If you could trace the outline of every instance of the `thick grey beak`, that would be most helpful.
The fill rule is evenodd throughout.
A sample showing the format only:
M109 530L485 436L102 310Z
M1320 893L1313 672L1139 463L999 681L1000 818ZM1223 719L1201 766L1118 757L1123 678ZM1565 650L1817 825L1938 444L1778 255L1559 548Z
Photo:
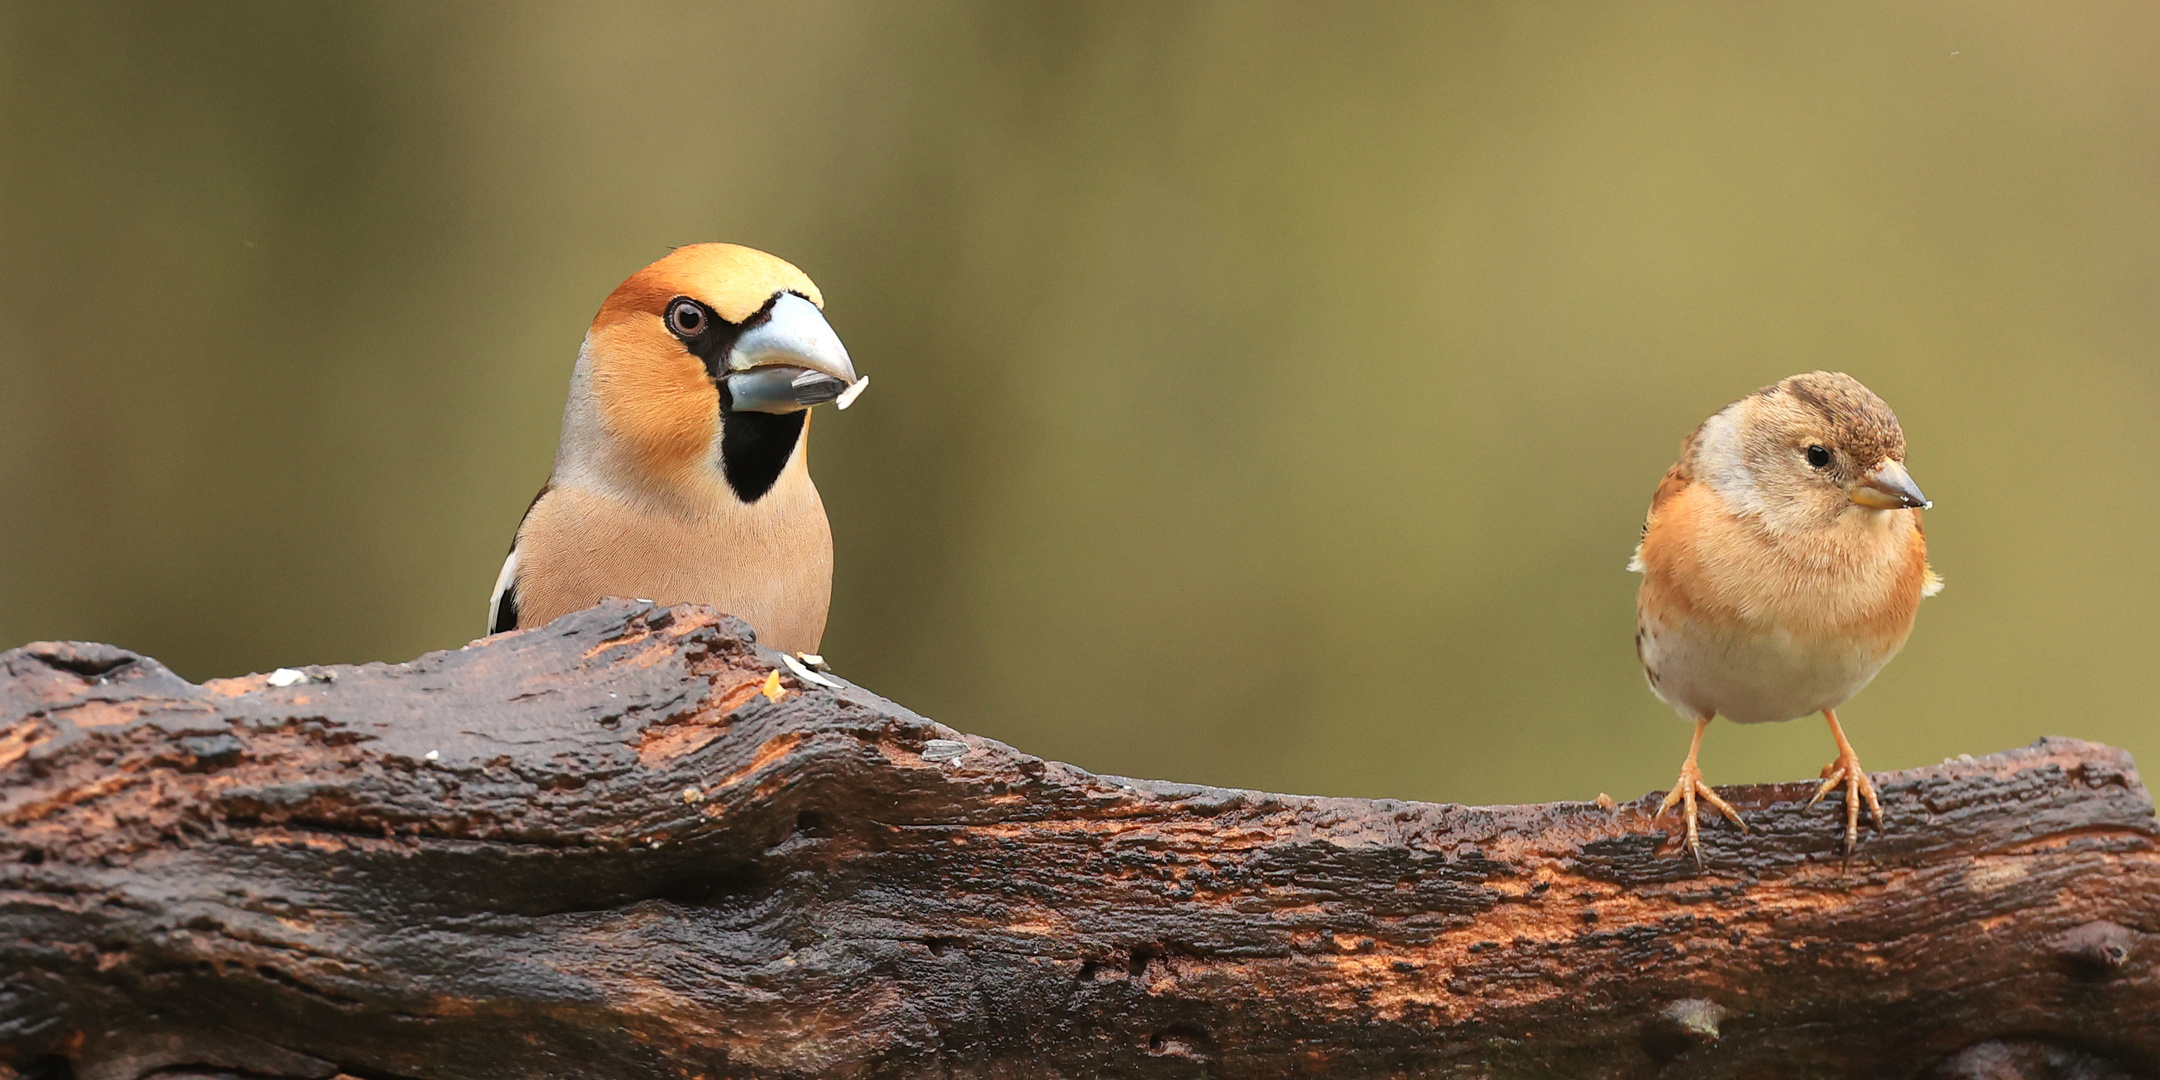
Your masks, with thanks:
M1924 509L1933 505L1924 496L1902 463L1892 460L1886 460L1858 485L1854 487L1849 496L1853 503L1873 509L1919 508Z
M860 380L842 343L815 305L793 293L782 293L774 302L767 320L742 334L727 357L727 383L732 410L778 413L797 411L837 399Z

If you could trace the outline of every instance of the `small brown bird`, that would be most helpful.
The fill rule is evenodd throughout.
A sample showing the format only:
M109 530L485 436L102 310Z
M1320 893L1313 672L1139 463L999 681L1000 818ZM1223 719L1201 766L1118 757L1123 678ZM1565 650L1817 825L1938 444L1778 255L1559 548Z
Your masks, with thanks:
M1638 596L1637 650L1653 693L1696 726L1678 781L1658 812L1684 805L1687 847L1700 863L1696 799L1701 798L1745 830L1741 816L1703 780L1696 762L1705 728L1717 714L1739 723L1781 722L1820 711L1838 748L1812 803L1842 785L1845 799L1845 851L1856 844L1859 803L1864 799L1878 830L1884 823L1878 798L1833 710L1860 691L1907 640L1920 601L1943 585L1928 565L1920 511L1929 505L1904 465L1906 441L1888 404L1847 374L1817 371L1765 387L1713 414L1683 442L1680 458L1657 487L1631 568L1644 574Z
M526 512L489 604L491 633L539 625L611 595L707 604L742 618L758 631L761 643L787 653L816 653L826 621L833 560L829 525L805 459L809 408L833 400L844 409L865 385L824 316L818 288L794 265L750 248L715 243L684 246L633 275L609 295L588 331L573 372L553 474Z

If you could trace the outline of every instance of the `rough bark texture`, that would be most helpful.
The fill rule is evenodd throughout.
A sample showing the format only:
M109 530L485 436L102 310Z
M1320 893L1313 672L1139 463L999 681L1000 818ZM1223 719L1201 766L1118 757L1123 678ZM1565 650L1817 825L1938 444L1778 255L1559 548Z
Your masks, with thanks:
M966 1076L2137 1076L2160 1072L2160 853L2151 803L2124 753L2063 738L1978 760L1877 777L1892 827L1840 862L1837 800L1804 811L1809 785L1725 789L1755 830L1706 827L1707 870L1684 858L1651 800L1486 808L1276 795L1096 776L951 730L862 690L785 679L781 701L761 692L773 667L734 621L699 608L618 603L405 665L307 669L308 681L277 687L261 676L191 685L151 661L106 645L39 644L0 657L0 1076L411 1078Z

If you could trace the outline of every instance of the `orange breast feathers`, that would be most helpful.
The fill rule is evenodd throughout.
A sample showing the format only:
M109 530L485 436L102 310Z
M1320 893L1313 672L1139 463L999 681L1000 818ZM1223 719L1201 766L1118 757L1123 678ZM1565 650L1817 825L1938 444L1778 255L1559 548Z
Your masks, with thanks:
M1857 507L1826 528L1774 535L1753 518L1733 513L1715 491L1676 467L1660 486L1650 512L1638 558L1644 576L1637 603L1644 614L1662 621L1687 620L1741 632L1779 631L1804 639L1862 639L1887 652L1895 652L1912 628L1919 603L1931 580L1919 510L1868 511Z

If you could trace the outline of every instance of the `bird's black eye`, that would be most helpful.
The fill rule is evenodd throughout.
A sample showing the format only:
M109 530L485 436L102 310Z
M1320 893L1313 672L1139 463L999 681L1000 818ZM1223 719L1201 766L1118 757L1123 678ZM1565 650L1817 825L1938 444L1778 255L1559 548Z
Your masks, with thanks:
M1825 468L1829 465L1831 458L1829 451L1821 445L1809 445L1805 452L1808 463L1813 467L1819 469Z
M668 319L671 328L675 333L687 337L696 335L706 327L707 316L699 305L689 300L677 300L670 307Z

